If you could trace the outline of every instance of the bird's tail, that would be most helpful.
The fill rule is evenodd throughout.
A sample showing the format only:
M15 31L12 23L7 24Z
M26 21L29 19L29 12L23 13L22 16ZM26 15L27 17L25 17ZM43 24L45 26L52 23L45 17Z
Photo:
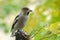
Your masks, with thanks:
M14 37L15 35L12 33L10 37Z
M15 36L15 32L16 31L12 30L11 37Z

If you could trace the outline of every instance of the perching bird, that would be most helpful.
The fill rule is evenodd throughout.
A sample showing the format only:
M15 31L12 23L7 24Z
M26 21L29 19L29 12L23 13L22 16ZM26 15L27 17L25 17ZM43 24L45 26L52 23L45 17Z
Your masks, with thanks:
M14 36L16 31L18 30L22 30L24 27L28 19L28 17L29 13L33 10L29 10L31 9L25 7L25 8L22 9L20 14L16 16L13 24L11 29L12 33L11 36Z

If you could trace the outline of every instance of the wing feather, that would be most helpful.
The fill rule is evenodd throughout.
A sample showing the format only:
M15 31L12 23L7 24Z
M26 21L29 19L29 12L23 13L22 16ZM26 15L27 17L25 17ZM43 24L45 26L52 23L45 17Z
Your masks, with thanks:
M11 30L15 28L14 27L18 20L19 15L17 15L14 20L14 22L12 26Z

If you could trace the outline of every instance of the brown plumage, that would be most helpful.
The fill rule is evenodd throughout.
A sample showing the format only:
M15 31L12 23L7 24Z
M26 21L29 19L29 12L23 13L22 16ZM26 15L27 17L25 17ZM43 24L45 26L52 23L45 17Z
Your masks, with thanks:
M30 11L31 12L32 11L27 8L23 8L20 14L17 16L16 17L13 24L11 29L12 33L11 37L12 36L13 36L15 32L15 31L20 30L22 30L24 27L28 19L28 15Z

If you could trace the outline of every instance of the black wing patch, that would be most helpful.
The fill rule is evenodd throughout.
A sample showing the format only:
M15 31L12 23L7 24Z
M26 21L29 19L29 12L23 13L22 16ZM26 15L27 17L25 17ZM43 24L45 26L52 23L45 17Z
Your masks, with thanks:
M18 15L14 18L16 19L20 16Z
M13 24L11 30L13 29L18 20L16 20Z
M15 28L14 27L18 20L16 20L19 16L19 15L15 17L15 21L12 26L11 30Z

